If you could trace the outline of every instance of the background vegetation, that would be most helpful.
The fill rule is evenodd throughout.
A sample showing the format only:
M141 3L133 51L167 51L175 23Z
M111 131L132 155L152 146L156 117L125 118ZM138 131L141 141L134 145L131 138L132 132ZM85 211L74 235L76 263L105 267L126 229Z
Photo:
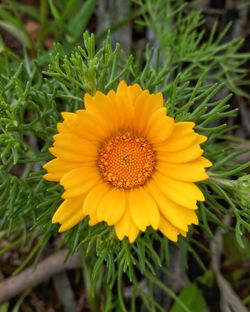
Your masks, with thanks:
M3 0L0 5L0 152L1 157L0 178L0 276L3 280L0 284L0 311L163 311L178 312L227 311L242 312L250 308L250 238L250 187L249 166L250 110L248 106L249 94L249 34L248 21L249 7L247 1L225 1L139 0L128 1L116 0L55 0L25 1ZM74 111L82 106L82 99L85 92L93 94L97 89L105 92L116 87L120 79L137 83L153 92L162 91L170 114L177 120L195 121L199 132L210 137L204 145L206 156L215 164L209 171L210 179L201 185L207 201L199 207L200 225L191 228L188 237L174 244L150 229L131 245L125 240L121 242L115 237L113 230L102 224L89 228L86 220L63 235L57 234L58 226L51 224L51 217L61 201L62 187L43 180L41 166L52 157L48 153L61 111ZM40 277L36 274L33 282L29 283L27 267L37 267ZM23 288L18 289L21 276ZM68 265L63 261L67 255Z

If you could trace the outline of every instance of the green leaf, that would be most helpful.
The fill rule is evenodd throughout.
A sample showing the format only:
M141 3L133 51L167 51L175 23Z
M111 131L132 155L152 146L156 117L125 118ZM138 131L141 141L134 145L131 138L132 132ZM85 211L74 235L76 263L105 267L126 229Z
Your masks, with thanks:
M79 4L79 0L68 0L65 9L63 13L63 16L62 16L64 19L69 17L71 15L75 13L75 8L77 8Z
M225 265L230 265L234 263L246 261L250 260L250 239L246 236L247 237L242 237L243 245L246 247L242 248L241 248L235 238L232 234L227 234L229 235L224 236L224 246L226 253Z
M178 298L193 312L204 312L206 309L206 304L203 296L201 292L198 288L195 283L189 283L181 292ZM170 311L171 312L181 312L185 311L183 309L177 301L175 301Z
M30 48L30 41L26 33L21 29L13 24L0 20L0 27L2 28L11 34L21 42L21 44L25 46L26 47Z
M73 17L69 23L68 28L69 33L75 38L78 38L83 32L85 30L89 20L91 17L95 9L97 1L95 0L87 0L83 6L81 8L74 18Z
M7 303L9 302L5 303L1 305L0 306L0 312L8 312L9 303Z
M22 24L22 23L19 17L15 16L12 15L14 14L11 14L6 10L2 7L0 7L0 16L3 21L7 22L16 26L21 26Z
M54 0L49 0L49 4L50 8L52 14L56 20L60 20L61 16L56 6L53 1Z

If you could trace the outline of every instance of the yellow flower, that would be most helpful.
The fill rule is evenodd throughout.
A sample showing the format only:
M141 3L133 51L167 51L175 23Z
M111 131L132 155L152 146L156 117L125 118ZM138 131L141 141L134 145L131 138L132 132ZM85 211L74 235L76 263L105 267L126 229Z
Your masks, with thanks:
M116 92L112 90L106 95L98 91L94 96L86 94L84 98L85 109L78 110L74 113L62 113L64 121L58 124L58 133L54 137L54 146L50 148L50 153L56 157L43 166L49 172L43 177L50 181L60 182L65 190L62 196L64 200L53 216L52 223L61 223L60 232L66 231L80 222L84 217L89 216L89 224L94 225L104 220L109 226L114 226L117 237L121 240L126 236L132 243L141 231L145 231L148 226L160 231L171 240L176 241L179 234L186 236L189 225L199 223L196 215L197 201L205 201L204 196L194 182L205 180L208 178L204 168L211 166L211 162L202 156L203 152L200 146L207 138L196 133L193 129L195 125L193 122L175 122L173 118L169 117L163 103L162 93L150 94L148 90L142 90L138 83L128 87L125 82L121 80Z

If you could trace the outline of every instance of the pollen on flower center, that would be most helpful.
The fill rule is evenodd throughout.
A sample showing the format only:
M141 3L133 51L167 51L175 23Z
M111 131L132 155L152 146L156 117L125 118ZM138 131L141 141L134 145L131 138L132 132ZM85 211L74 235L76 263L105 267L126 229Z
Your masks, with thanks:
M155 153L150 145L145 138L136 135L128 131L126 131L110 137L101 147L100 146L97 163L98 167L105 181L110 182L115 188L132 189L144 185L154 172L156 160Z

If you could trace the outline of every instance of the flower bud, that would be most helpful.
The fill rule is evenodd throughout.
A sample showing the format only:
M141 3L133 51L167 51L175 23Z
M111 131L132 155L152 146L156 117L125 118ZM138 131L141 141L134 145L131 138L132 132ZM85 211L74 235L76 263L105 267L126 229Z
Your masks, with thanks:
M238 178L235 182L234 193L234 194L241 206L250 208L250 174Z

